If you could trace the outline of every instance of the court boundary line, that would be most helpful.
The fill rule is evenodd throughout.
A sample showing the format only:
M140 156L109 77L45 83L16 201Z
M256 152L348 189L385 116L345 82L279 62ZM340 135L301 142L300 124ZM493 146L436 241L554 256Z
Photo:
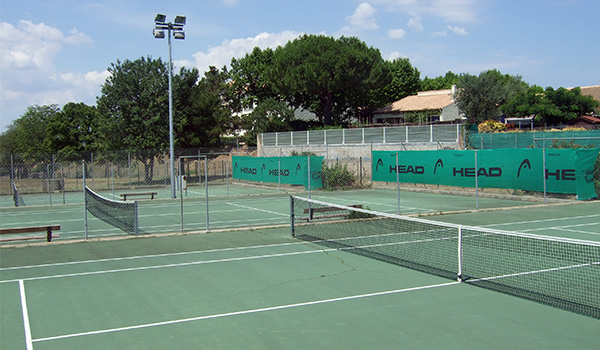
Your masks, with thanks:
M18 280L19 286L21 305L23 319L25 336L26 346L26 350L33 350L33 346L31 332L28 310L25 292L24 284L24 280Z
M213 253L243 250L259 249L277 247L300 245L307 245L311 242L299 241L301 242L275 243L271 244L236 247L223 248L204 250L200 250L184 252L153 254L134 256L110 258L91 260L86 260L67 262L53 263L36 265L20 266L0 268L0 271L2 271L37 268L60 266L82 264L97 263L142 259L147 259L164 257L201 254L206 253Z
M461 284L458 280L444 283L393 290L333 298L317 300L299 303L290 304L238 311L187 318L130 326L102 330L68 334L50 337L35 339L31 340L34 342L42 342L63 339L85 336L103 334L161 326L211 319L212 319L251 314L295 308L300 307L352 300L395 294L414 291L418 291Z

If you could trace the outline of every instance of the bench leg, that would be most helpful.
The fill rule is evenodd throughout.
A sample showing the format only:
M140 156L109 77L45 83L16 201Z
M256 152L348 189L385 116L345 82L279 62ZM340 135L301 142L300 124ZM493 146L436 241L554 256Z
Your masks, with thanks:
M50 242L51 242L52 238L52 228L49 227L47 230L47 241Z

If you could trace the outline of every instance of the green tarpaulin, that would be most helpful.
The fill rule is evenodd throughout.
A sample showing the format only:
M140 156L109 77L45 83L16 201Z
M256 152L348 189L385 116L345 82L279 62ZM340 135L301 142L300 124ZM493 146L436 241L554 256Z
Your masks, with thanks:
M321 171L322 169L323 157L312 156L268 157L260 157L232 156L233 168L233 179L269 183L275 183L297 185L303 185L307 190L309 186L308 165L308 161L310 158L310 185L311 189L315 189L322 188Z
M552 193L575 194L582 200L596 197L593 180L594 165L600 149L589 149L511 149L468 151L453 151L449 150L429 151L372 151L372 181L396 182L398 176L400 182L431 184L464 187L476 187L476 177L478 187L517 189L544 192L544 178L546 178L546 191ZM544 170L544 157L546 166Z

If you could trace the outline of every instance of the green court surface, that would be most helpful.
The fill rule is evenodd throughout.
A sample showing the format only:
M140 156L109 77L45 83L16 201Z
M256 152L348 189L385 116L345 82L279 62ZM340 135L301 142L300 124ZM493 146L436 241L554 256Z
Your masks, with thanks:
M139 206L138 222L141 234L176 233L180 232L207 231L258 226L283 225L289 223L289 193L283 193L276 189L257 188L231 185L233 186L211 186L207 202L203 186L190 187L175 199L168 199L170 194L168 189L156 189L157 199L151 200L145 197L135 197ZM473 211L476 207L475 197L402 191L399 198L396 190L370 189L347 191L312 191L311 198L344 205L361 204L365 208L388 213L407 215L434 214L458 211ZM16 207L0 207L1 227L8 228L28 226L61 225L60 237L55 241L79 239L85 238L85 227L83 201L83 193L71 193L66 203L72 204L30 205L33 201L25 198L26 206ZM126 236L126 233L88 214L88 238L99 238L113 236ZM485 209L532 206L538 203L513 199L485 198L481 197L478 202L480 209ZM121 192L104 191L99 194L109 199L118 200ZM149 192L146 188L137 192ZM304 192L299 194L307 197L308 193Z
M259 228L194 234L80 242L0 249L0 348L7 349L389 349L597 349L600 342L600 320L440 277L430 275L347 252L292 239L289 226L276 228ZM487 212L435 216L430 219L457 223L600 241L600 202L587 202L559 206L525 207ZM289 213L289 198L236 204L252 208L256 217L260 210ZM218 220L226 221L231 212ZM349 198L339 198L346 205Z

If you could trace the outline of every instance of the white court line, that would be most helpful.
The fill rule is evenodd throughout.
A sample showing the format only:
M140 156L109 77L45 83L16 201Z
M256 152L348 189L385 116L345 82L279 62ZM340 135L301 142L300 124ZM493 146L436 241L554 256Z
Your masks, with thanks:
M556 218L546 219L532 220L516 222L499 223L497 224L482 225L482 227L491 227L511 225L529 224L536 223L546 223L556 221L570 220L575 219L575 220L582 219L598 217L600 217L600 214L593 214L589 215L569 217Z
M29 318L27 305L24 286L24 281L19 279L19 286L22 311L24 326L26 345L26 350L32 350L33 348L31 332Z
M176 324L195 321L235 316L287 309L344 301L373 297L415 291L430 289L455 285L459 284L462 282L454 281L445 283L394 290L349 296L298 303L246 310L187 318L175 320L152 323L116 328L94 331L62 335L38 339L34 339L33 342L40 342L77 337L118 332L146 328Z
M226 204L238 207L255 211L258 211L273 214L281 216L289 217L289 214L285 214L278 212L271 211L257 208L246 206L234 203L228 202L226 202Z
M186 252L167 253L148 255L134 256L130 257L112 258L78 261L58 263L54 263L35 265L0 268L0 271L25 269L71 265L108 262L129 260L146 259L166 257L188 255L204 254L205 253L225 252L243 250L258 249L269 248L298 245L306 245L310 242L292 242L288 243L278 243L274 244L260 245L241 247L223 248L207 250L192 251Z

